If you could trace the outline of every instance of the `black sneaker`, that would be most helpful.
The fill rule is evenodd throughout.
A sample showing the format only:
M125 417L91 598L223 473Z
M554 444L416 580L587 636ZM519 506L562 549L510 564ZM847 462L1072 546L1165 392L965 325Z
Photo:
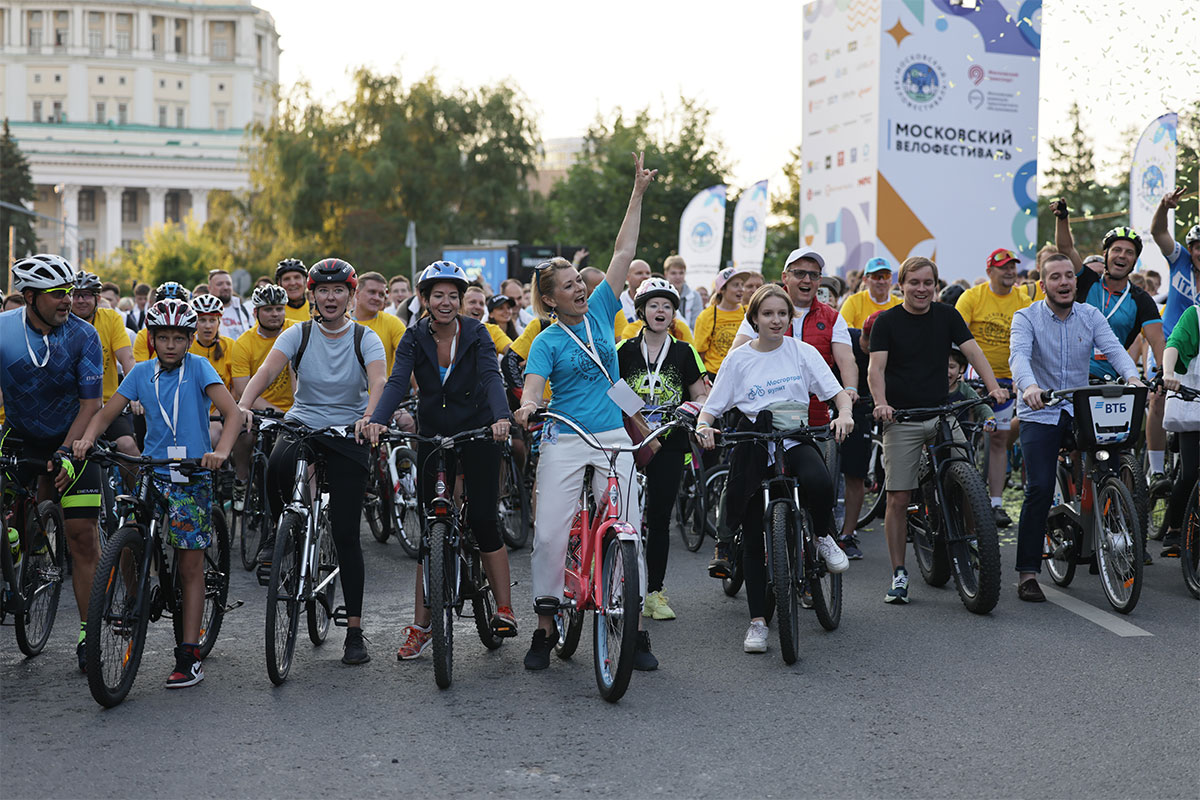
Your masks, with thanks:
M360 627L348 627L346 633L342 663L349 665L355 665L367 663L371 660L365 646L365 638Z
M189 687L197 684L204 679L202 664L191 646L181 646L174 649L176 663L174 671L170 674L166 682L166 688L175 689Z
M86 673L86 640L80 640L77 645L76 651L78 666L81 673Z
M529 670L543 670L549 667L550 660L550 653L558 639L557 629L550 634L540 628L535 630L530 648L524 659L524 667Z
M995 523L998 528L1006 528L1012 526L1012 520L1003 506L993 506L993 512Z
M659 665L657 658L652 654L650 640L648 632L641 629L638 633L635 648L633 668L639 671L653 671L657 669Z
M1175 558L1179 558L1181 554L1181 532L1177 530L1167 532L1162 539L1162 549L1160 553L1160 557Z
M732 567L730 563L732 551L732 547L730 543L722 542L718 542L715 548L714 555L708 566L708 570L710 577L721 579L730 577L732 573Z

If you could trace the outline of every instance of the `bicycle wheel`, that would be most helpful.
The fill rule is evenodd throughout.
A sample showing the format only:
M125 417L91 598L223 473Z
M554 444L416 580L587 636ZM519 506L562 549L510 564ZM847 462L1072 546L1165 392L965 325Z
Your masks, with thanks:
M1098 520L1096 555L1103 589L1112 607L1120 613L1129 613L1136 606L1142 585L1143 567L1143 544L1138 532L1136 510L1132 496L1122 480L1118 476L1109 475L1104 478L1098 488L1095 507Z
M387 457L386 446L380 445L373 450L370 462L370 474L362 510L372 535L378 543L385 543L392 534L392 525L393 521L392 508L394 494Z
M25 656L30 657L38 655L45 646L55 621L64 573L65 544L64 523L61 509L54 502L44 501L30 511L25 529L22 558L18 568L18 583L24 607L15 616L15 631L18 647Z
M907 516L908 532L912 540L914 555L923 578L928 585L942 587L950 578L950 564L944 543L937 533L937 528L941 520L940 511L936 504L936 495L934 490L932 477L927 477L919 488L913 491Z
M987 614L995 607L1000 595L1001 572L998 536L986 484L973 465L965 462L952 462L946 471L945 492L950 529L947 536L949 558L957 590L963 605L972 613Z
M593 613L594 671L600 695L608 702L616 703L627 690L633 667L640 610L637 555L634 542L622 540L613 535L604 544L600 575L601 597L602 607Z
M451 540L451 529L447 523L438 521L432 524L429 529L428 580L426 584L426 600L430 606L433 657L435 682L439 688L446 689L452 683L453 661L453 621L455 613L457 585L456 572L457 554Z
M100 557L90 592L85 656L89 688L94 699L102 706L110 708L122 702L132 687L142 657L149 616L149 592L146 577L142 573L145 543L142 530L137 525L125 525L113 534Z
M198 654L200 659L206 658L212 650L221 628L226 608L231 560L229 534L226 527L223 513L214 505L212 516L213 535L210 545L204 552L204 603L199 641ZM175 639L178 646L184 642L183 617L181 611L172 615ZM174 583L177 588L181 586L177 577ZM180 596L179 608L183 609Z
M799 595L796 584L797 569L796 546L796 527L788 503L777 501L771 504L768 537L771 556L771 572L770 577L774 594L781 653L785 664L792 664L798 659L799 615Z
M263 534L269 522L266 509L265 490L266 458L260 455L252 460L247 482L241 510L234 509L233 534L239 537L241 562L244 570L252 570L256 565Z
M503 540L510 549L520 549L527 544L530 531L530 503L526 484L517 465L515 455L508 449L501 461L500 470L500 483L498 497L498 512Z
M730 575L722 580L722 587L725 594L730 597L736 596L743 584L744 580L743 548L740 534L735 539L731 552L731 566Z
M572 606L566 608L560 607L554 616L558 636L554 650L561 659L569 659L575 652L580 641L584 619L584 612ZM577 572L580 567L581 525L581 514L578 510L574 516L568 542L566 561L566 568Z
M883 462L882 438L877 434L872 439L868 464L868 472L864 482L865 490L863 504L856 527L863 528L875 520L883 518L886 504L885 477Z
M273 684L280 685L285 681L292 665L298 629L300 606L298 596L301 565L299 553L305 530L305 521L296 511L284 511L276 536L267 595L265 644L268 675Z
M703 487L704 503L704 513L706 534L714 539L719 539L718 532L724 524L725 498L725 489L729 468L727 464L718 464L704 471L701 475L700 481Z
M1046 530L1046 548L1047 552L1046 565L1051 578L1055 584L1065 587L1071 583L1075 574L1077 559L1081 543L1079 533L1072 524L1064 521ZM1073 503L1074 499L1070 491L1070 477L1066 468L1060 464L1057 470L1056 483L1051 508Z
M839 627L842 610L842 574L829 571L817 553L815 535L809 521L804 538L806 582L811 595L815 613L821 626L829 632Z
M392 449L391 456L397 477L394 506L396 517L396 536L407 555L414 559L419 558L423 520L420 502L417 496L417 458L415 452L405 446Z
M1120 478L1130 492L1133 502L1140 536L1144 551L1150 528L1151 503L1148 485L1140 461L1133 453L1126 451L1120 454L1118 469Z
M1185 511L1181 536L1181 560L1185 584L1192 596L1200 599L1200 482L1191 491Z
M690 464L685 464L677 505L681 535L686 549L691 552L697 552L702 545L708 528L705 500L705 489L703 484L697 485L697 479L703 482L703 475L694 470Z
M306 619L309 639L317 647L325 641L329 630L334 608L338 579L334 574L339 568L336 550L328 517L328 505L322 506L318 524L318 561L313 577L313 587L317 587L327 580L329 581L323 588L315 592L314 597L306 601Z
M472 611L477 631L481 641L488 650L495 650L503 644L503 639L495 634L492 628L491 619L496 606L493 592L483 568L479 550L472 548L470 558L470 573L473 590L471 598Z

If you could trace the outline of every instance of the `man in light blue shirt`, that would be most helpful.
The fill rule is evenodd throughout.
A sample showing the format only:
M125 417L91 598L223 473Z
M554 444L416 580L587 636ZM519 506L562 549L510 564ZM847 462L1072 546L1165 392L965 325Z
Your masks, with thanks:
M1040 396L1044 392L1088 386L1090 359L1096 349L1105 355L1113 368L1132 385L1144 386L1137 378L1137 368L1113 332L1102 312L1090 305L1075 302L1076 278L1074 266L1067 256L1055 254L1043 263L1041 279L1046 298L1014 313L1011 332L1009 361L1018 398L1021 445L1026 475L1025 494L1019 522L1016 568L1019 573L1018 598L1034 603L1046 600L1035 578L1041 570L1042 546L1054 487L1057 457L1071 426L1073 409L1069 403L1047 407Z

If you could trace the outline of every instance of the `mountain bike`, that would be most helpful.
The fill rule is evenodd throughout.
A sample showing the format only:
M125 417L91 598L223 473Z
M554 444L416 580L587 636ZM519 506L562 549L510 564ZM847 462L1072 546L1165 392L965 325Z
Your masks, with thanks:
M240 539L240 558L243 568L248 571L254 569L257 564L262 541L274 524L274 520L270 519L266 499L266 477L268 456L274 444L276 431L272 427L282 417L282 413L269 409L254 411L256 423L253 432L254 438L242 498L234 497L231 509L231 536Z
M1184 510L1180 540L1180 556L1185 585L1193 596L1200 599L1200 480L1193 486ZM1179 474L1181 467L1178 454L1180 444L1178 435L1172 432L1175 457L1170 465L1170 488L1180 479ZM1200 391L1182 385L1176 390L1171 390L1171 395L1187 402L1200 402ZM1164 502L1160 531L1163 536L1167 528L1166 517L1166 502Z
M390 537L395 537L407 554L415 559L418 555L421 529L419 503L416 493L416 456L403 438L393 443L384 440L371 449L370 474L363 513L373 537L380 543L386 543Z
M963 606L975 614L988 614L999 600L1001 574L998 536L986 483L976 467L968 443L954 440L953 421L973 406L989 402L986 396L926 408L896 409L894 419L898 422L938 419L938 428L934 441L925 445L920 463L917 488L911 494L907 516L907 528L913 544L914 555L923 578L930 586L944 586L952 574Z
M66 550L63 515L60 507L51 500L36 501L39 478L54 474L47 470L47 461L0 454L0 524L5 532L4 541L0 545L0 623L12 616L18 648L27 657L34 657L44 650L55 620L63 581ZM5 443L8 448L20 448L21 443L10 435ZM28 481L22 481L17 471L27 471Z
M876 519L883 519L886 508L885 473L883 463L882 422L874 422L869 449L867 475L864 480L864 497L856 527L860 529L864 528ZM870 403L870 400L862 400L861 403Z
M101 553L90 593L85 651L89 689L97 703L110 709L123 701L133 686L144 650L148 623L170 615L177 646L184 642L182 588L175 549L167 545L165 533L170 525L168 503L153 483L155 469L172 468L188 478L212 481L212 474L202 468L199 459L158 459L128 456L116 451L97 449L92 457L103 463L117 462L137 468L135 495L120 495L116 500L116 514L120 523ZM225 613L242 604L227 605L230 563L230 542L222 511L214 498L211 514L212 542L204 552L204 604L197 653L202 660L211 652L222 626Z
M1073 406L1073 440L1062 448L1056 476L1053 504L1048 516L1046 540L1043 555L1053 582L1064 587L1072 582L1077 564L1095 561L1105 595L1114 609L1121 613L1130 613L1137 604L1142 586L1144 543L1139 529L1138 514L1134 499L1121 476L1122 454L1135 446L1140 437L1147 394L1147 388L1108 384L1047 392L1042 395L1047 405L1070 400ZM1082 465L1077 461L1075 451L1082 455Z

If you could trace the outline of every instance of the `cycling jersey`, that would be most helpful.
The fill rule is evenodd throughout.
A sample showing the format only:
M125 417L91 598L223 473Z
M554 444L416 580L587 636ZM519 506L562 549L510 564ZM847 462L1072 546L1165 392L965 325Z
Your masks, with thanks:
M1168 337L1186 309L1200 303L1200 295L1197 291L1196 281L1190 252L1176 242L1171 256L1167 259L1169 264L1169 287L1167 299L1162 316L1164 337Z
M406 331L406 327L403 322L393 315L381 312L372 319L367 321L356 321L361 325L375 332L382 342L385 353L387 374L390 375L393 367L397 348Z
M232 378L249 378L259 369L276 340L262 335L256 323L255 327L243 334L235 341L233 349ZM280 410L287 411L293 406L293 390L290 369L284 368L261 394L261 399ZM285 331L295 323L286 319L283 328Z
M1106 317L1113 332L1126 350L1134 343L1138 334L1147 326L1162 323L1157 307L1151 297L1144 290L1129 282L1125 292L1114 294L1107 289L1100 275L1085 267L1078 276L1077 283L1076 301L1096 307ZM1103 354L1093 354L1090 365L1090 374L1094 377L1119 377L1118 373L1108 362Z
M27 322L25 308L0 313L0 390L4 398L7 423L23 436L39 439L62 439L80 411L80 400L101 399L103 387L103 353L97 332L91 325L73 315L45 337Z
M639 335L634 338L624 340L618 344L617 355L621 375L635 392L648 404L654 406L676 406L690 398L688 388L704 376L705 370L698 354L690 344L669 337L664 345L666 352L661 354L661 365L657 362L652 366L647 364L646 355L654 359L655 353L643 354L643 337ZM671 431L662 440L663 447L669 450L683 452L689 450L689 441L686 434L680 435L678 431Z
M1030 306L1032 301L1028 292L1024 287L1014 287L1005 295L997 295L987 282L973 287L963 292L955 306L978 343L997 378L1010 378L1009 355L1009 344L1012 321L1015 311Z
M311 321L312 317L308 301L306 299L300 307L293 307L290 303L285 305L285 319L295 322Z
M690 344L694 344L694 335L682 317L677 316L672 321L669 332L672 337L679 341ZM639 319L628 324L620 334L620 338L624 340L635 338L645 326L645 322Z
M106 404L119 385L118 364L115 353L122 349L130 347L128 333L120 314L112 309L97 307L90 324L95 328L101 345L104 371L102 397Z
M861 329L866 320L874 313L886 310L902 303L902 298L889 293L886 301L882 304L878 304L870 297L869 290L865 289L852 295L845 300L840 312L847 324L851 328Z

